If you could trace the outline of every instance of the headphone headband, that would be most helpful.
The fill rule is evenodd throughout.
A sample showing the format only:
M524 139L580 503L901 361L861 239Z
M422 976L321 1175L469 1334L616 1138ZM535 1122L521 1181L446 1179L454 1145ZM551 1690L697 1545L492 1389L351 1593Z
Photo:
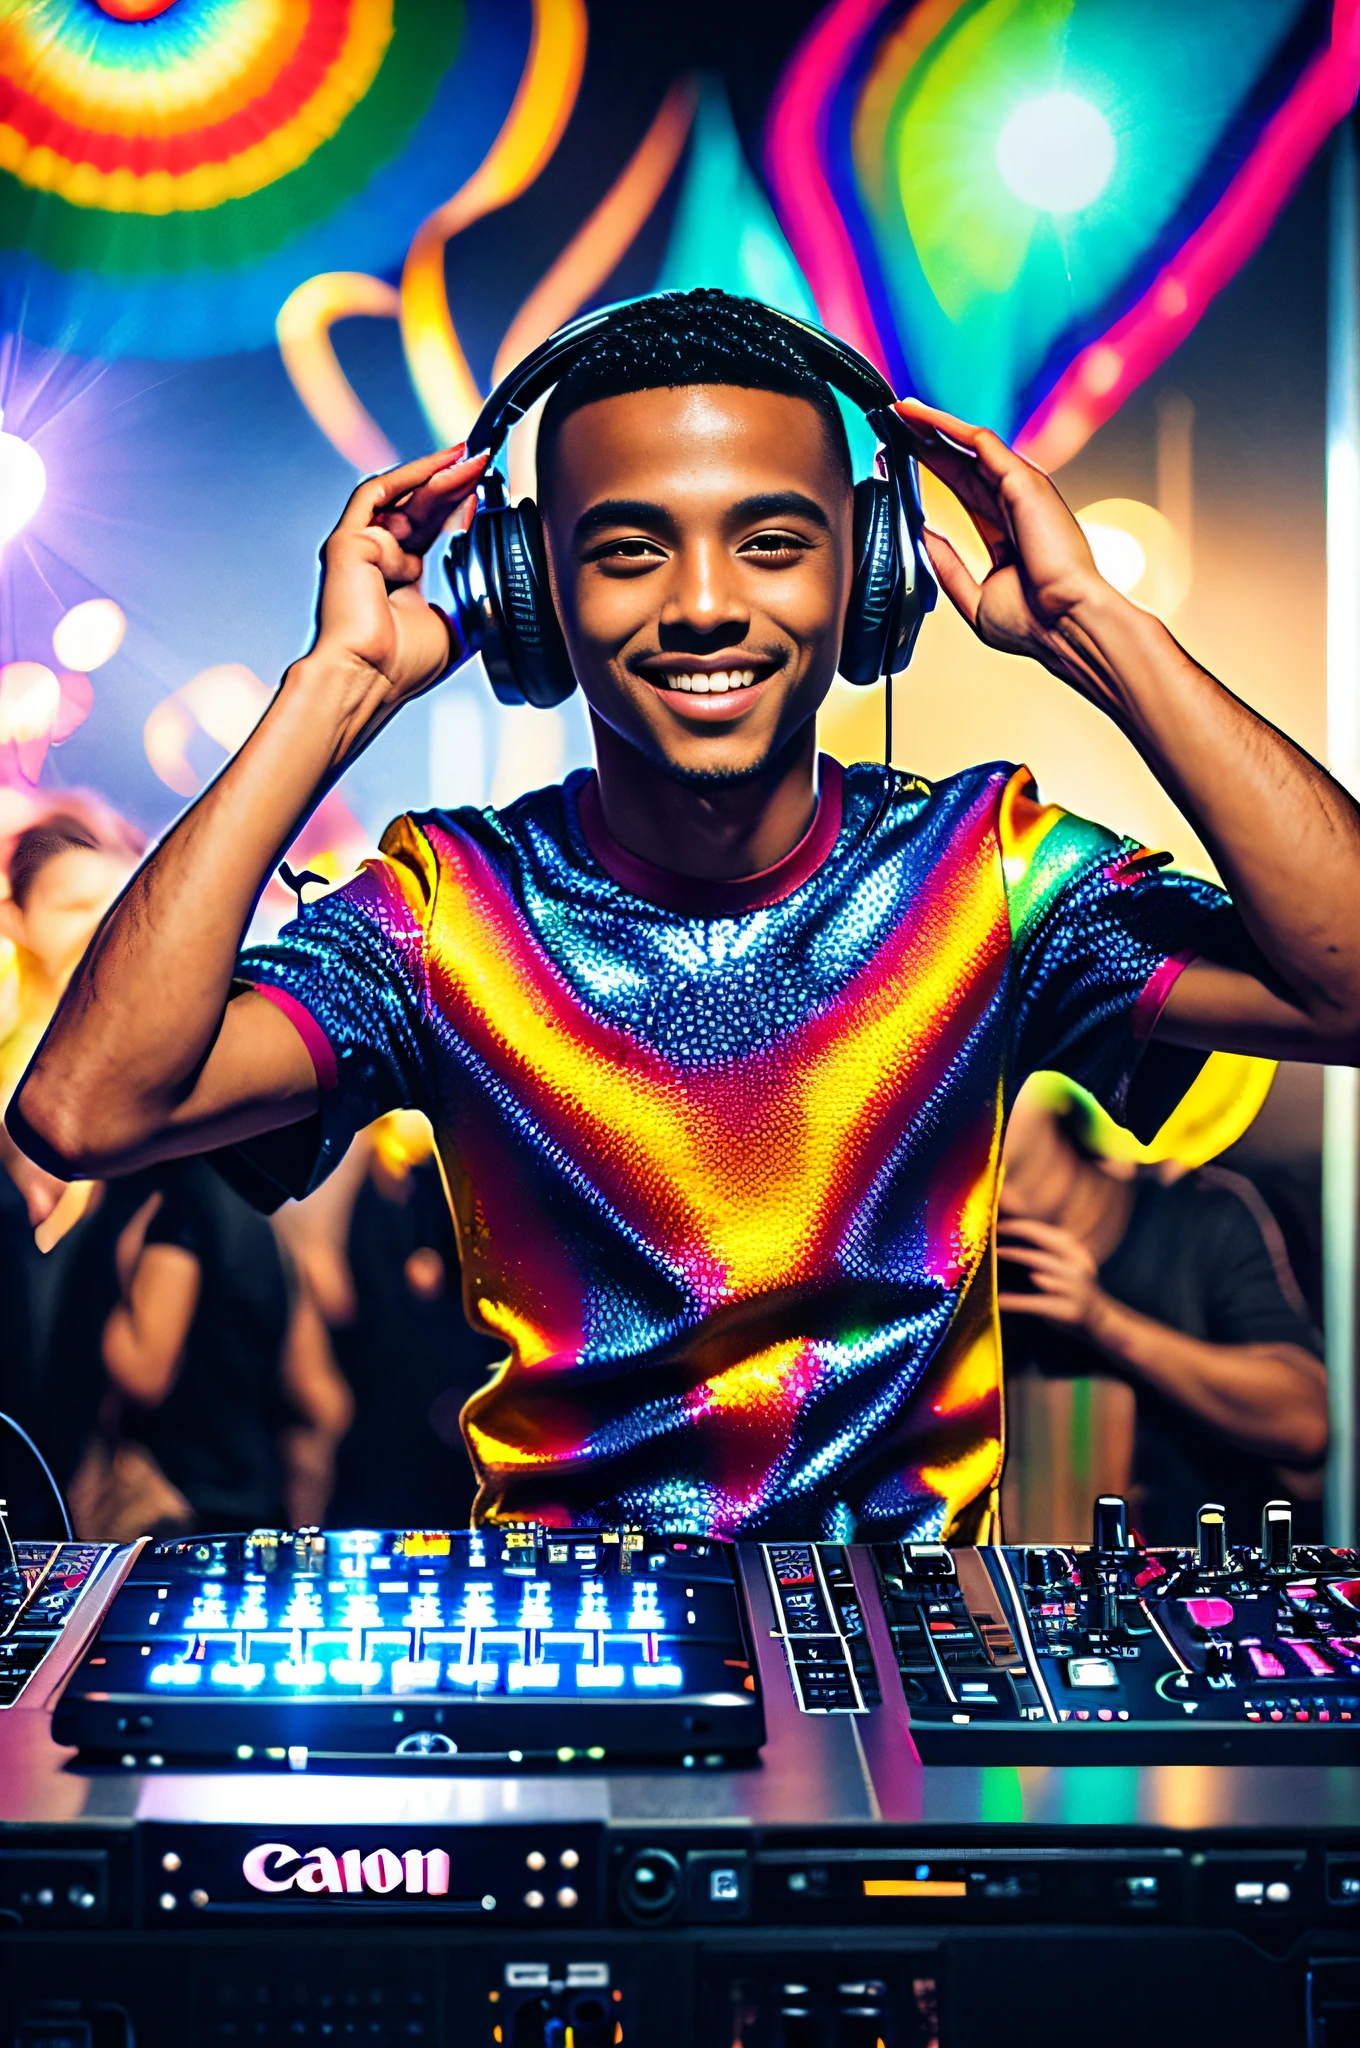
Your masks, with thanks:
M582 357L589 343L624 311L639 302L685 306L686 293L663 292L597 309L562 327L520 362L492 392L468 435L467 450L469 457L485 450L497 455L513 426ZM860 407L883 437L879 414L891 408L896 398L890 384L870 361L846 343L798 317L750 301L774 330L785 330L804 352L807 368Z

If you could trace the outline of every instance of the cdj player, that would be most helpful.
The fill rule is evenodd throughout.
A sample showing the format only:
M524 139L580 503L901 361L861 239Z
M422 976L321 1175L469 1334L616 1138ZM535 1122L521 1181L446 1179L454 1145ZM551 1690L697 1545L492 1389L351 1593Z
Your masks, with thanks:
M732 1546L648 1530L258 1531L112 1546L24 1542L0 1580L0 2044L30 2048L147 2048L310 2041L537 2048L960 2048L1197 2039L1265 2040L1289 2048L1360 2048L1360 1553L1294 1544L1288 1505L1270 1503L1255 1542L1207 1505L1186 1548L1144 1549L1129 1541L1122 1502L1103 1498L1089 1544L1021 1548L782 1541Z

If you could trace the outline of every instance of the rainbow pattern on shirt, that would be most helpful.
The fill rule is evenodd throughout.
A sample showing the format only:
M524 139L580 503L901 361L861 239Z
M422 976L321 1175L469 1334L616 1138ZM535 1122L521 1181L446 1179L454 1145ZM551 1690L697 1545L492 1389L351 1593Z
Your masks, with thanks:
M464 1409L464 1432L481 1480L478 1515L566 1524L618 1518L715 1534L986 1533L1002 1459L1001 1399L990 1246L1004 1105L1019 1080L1017 1048L1047 1004L1060 1036L1082 973L1111 1007L1111 1077L1133 1064L1128 1012L1166 952L1127 927L1127 900L1168 886L1125 842L1033 799L1026 771L977 771L938 787L864 767L845 777L843 822L830 857L792 895L736 917L685 915L630 896L589 855L567 790L544 791L506 812L399 820L360 879L320 904L243 970L303 1001L341 1052L341 1083L326 1112L346 1130L399 1089L431 1116L458 1223L468 1315L507 1343L508 1360ZM344 1046L359 1028L376 1046L377 1095L345 1112ZM400 980L401 1003L375 1026L375 956Z

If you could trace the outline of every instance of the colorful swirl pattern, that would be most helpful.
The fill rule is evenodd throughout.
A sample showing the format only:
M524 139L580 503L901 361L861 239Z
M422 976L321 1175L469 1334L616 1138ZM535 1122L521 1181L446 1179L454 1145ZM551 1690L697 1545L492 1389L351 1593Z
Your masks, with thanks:
M204 355L266 345L277 310L294 287L317 272L344 268L383 272L400 265L414 224L475 172L506 118L519 85L533 31L530 0L177 0L150 19L120 19L93 0L0 0L0 316L34 340L91 354Z
M827 324L875 359L898 384L1020 441L1050 466L1066 459L1178 342L1259 242L1360 83L1360 4L1336 0L1320 42L1316 11L1301 0L1238 0L1234 7L1191 10L1169 0L832 0L796 50L770 106L766 167L783 224ZM1006 121L1028 102L1075 94L1094 108L1114 139L1114 173L1095 199L1070 212L1050 213L1016 195L997 161Z

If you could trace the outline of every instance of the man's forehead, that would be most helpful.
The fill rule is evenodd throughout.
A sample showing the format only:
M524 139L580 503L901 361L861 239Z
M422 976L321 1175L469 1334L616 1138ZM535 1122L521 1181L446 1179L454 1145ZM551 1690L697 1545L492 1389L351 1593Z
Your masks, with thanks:
M593 400L572 412L563 422L552 468L555 492L577 503L586 497L635 495L643 479L665 477L674 491L733 489L734 495L785 485L837 496L843 488L826 425L813 401L801 395L735 386L698 384L624 393Z

